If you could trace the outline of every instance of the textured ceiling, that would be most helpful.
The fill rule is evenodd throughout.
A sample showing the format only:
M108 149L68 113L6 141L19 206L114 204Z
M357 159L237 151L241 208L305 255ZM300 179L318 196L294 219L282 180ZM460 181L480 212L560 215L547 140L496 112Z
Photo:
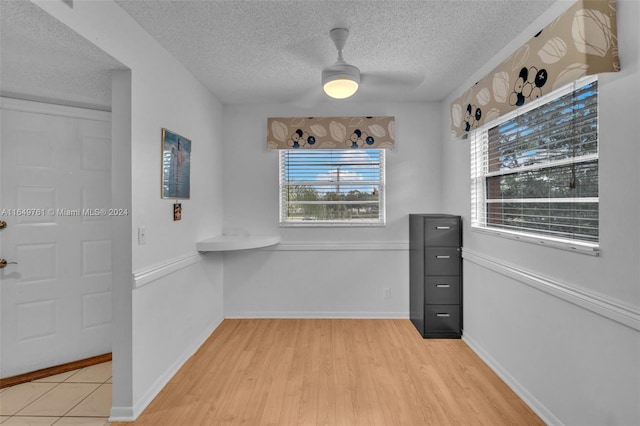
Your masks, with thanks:
M115 0L118 4L194 74L224 104L291 102L304 108L327 99L322 95L320 77L322 69L334 63L338 54L327 34L333 27L346 27L351 30L344 54L346 62L359 67L362 73L361 89L352 99L356 101L431 101L444 99L556 1L554 0L510 0L336 1L314 0L295 1L189 0ZM125 67L26 0L0 0L1 90L3 94L14 93L35 97L58 99L70 98L73 102L101 105L109 103L109 70Z
M109 110L111 102L111 87L109 70L126 68L121 64L34 4L26 0L0 0L0 93L5 96L56 102Z
M124 9L177 58L224 103L271 102L295 102L302 106L321 99L321 69L336 62L337 52L327 33L334 27L346 27L351 30L344 54L347 62L360 68L363 75L361 89L352 99L362 101L411 101L442 100L549 7L556 0L493 0L371 1L217 1L115 0Z

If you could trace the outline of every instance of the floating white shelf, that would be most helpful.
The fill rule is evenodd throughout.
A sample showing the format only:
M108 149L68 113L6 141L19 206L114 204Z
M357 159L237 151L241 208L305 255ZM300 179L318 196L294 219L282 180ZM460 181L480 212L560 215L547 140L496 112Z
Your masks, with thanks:
M196 242L196 249L200 252L245 250L266 247L280 243L280 236L250 235L220 235L218 236L206 239Z

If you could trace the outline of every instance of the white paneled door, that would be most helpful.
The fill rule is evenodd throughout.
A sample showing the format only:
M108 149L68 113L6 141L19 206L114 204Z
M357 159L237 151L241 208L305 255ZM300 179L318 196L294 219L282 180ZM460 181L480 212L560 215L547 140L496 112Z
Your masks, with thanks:
M111 352L111 223L109 213L111 193L111 146L109 113L32 102L1 98L0 125L1 182L0 187L0 220L7 222L7 227L0 231L0 257L18 264L8 264L0 272L1 326L0 375L4 378L105 353Z

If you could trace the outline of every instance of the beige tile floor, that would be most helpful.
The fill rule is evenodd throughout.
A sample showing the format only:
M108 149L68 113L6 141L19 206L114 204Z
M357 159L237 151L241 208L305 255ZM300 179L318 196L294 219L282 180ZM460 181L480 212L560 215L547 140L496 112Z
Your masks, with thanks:
M6 388L0 390L0 425L5 426L27 426L34 425L41 426L49 425L64 426L74 425L91 426L101 426L108 425L108 418L111 407L111 392L112 384L111 361L18 385Z

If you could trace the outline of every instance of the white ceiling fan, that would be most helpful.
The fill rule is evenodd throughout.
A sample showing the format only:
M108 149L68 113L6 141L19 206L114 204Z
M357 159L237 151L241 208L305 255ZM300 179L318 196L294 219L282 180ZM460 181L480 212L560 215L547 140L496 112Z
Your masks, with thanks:
M338 51L338 56L337 60L332 66L325 68L322 72L322 83L324 92L330 97L338 99L344 99L350 97L357 91L360 84L360 70L356 67L347 63L343 57L343 50L347 39L349 35L349 30L345 28L335 28L330 31L329 35Z
M424 81L425 75L418 70L394 72L387 70L361 72L357 66L347 63L343 56L343 51L349 35L349 29L344 27L335 27L328 33L337 50L337 60L331 66L326 66L326 58L318 56L323 42L315 38L294 46L291 50L306 62L322 68L321 77L323 91L318 91L315 85L298 94L291 102L298 107L307 108L315 105L328 97L332 99L346 99L357 93L359 100L374 101L379 97L384 97L391 93L395 94L414 90ZM376 62L376 56L371 56L368 67L372 68L371 61Z
M322 84L324 92L329 96L336 99L346 99L353 95L360 89L365 90L369 93L381 93L387 90L412 89L420 85L424 80L425 76L417 72L407 73L371 72L361 73L359 68L346 62L343 57L343 50L349 35L349 29L342 27L336 27L329 32L329 36L334 43L338 53L337 61L332 65L323 69L322 74Z

